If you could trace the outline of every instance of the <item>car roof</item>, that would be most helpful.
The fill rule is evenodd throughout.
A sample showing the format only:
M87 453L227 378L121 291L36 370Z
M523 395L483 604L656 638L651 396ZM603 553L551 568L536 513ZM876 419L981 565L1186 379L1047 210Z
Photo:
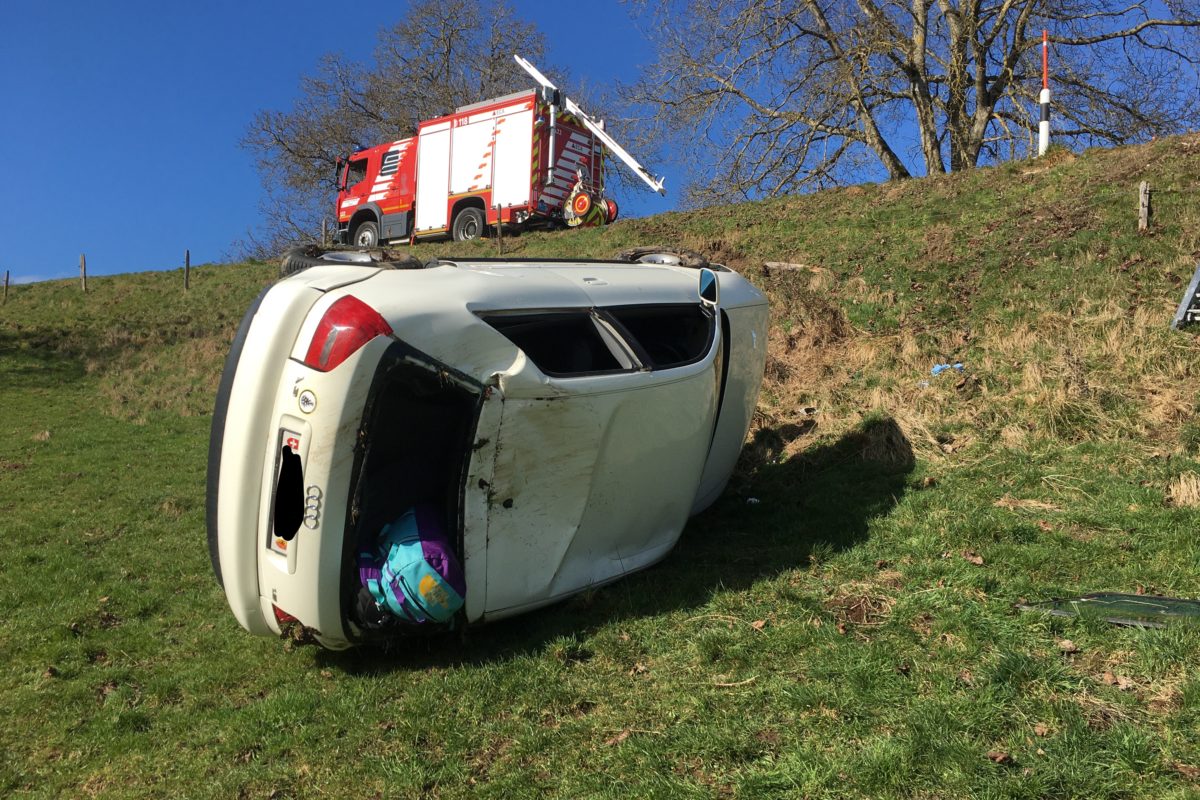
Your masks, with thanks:
M324 292L366 280L370 286L367 293L387 306L400 297L405 312L445 313L457 309L475 312L497 310L556 309L654 304L688 304L698 302L699 269L677 265L583 259L443 258L427 263L424 269L377 269L367 272L360 266L320 266L307 271L302 280ZM729 308L766 302L750 284L719 264L711 267L725 274L722 306Z
M653 303L693 303L698 301L698 270L675 266L607 261L572 260L504 260L464 259L446 262L462 273L464 289L469 284L468 299L475 308L612 306Z
M501 259L443 259L422 269L376 269L368 271L361 267L317 266L295 276L307 275L308 285L329 291L324 307L343 294L353 294L379 312L402 341L480 381L510 368L520 351L482 319L485 315L501 312L545 312L630 306L697 304L699 269L670 265L606 261ZM724 273L722 302L733 300L735 305L762 305L766 301L751 284L734 273ZM348 284L348 272L358 268L361 279ZM311 340L312 330L299 336L299 341Z

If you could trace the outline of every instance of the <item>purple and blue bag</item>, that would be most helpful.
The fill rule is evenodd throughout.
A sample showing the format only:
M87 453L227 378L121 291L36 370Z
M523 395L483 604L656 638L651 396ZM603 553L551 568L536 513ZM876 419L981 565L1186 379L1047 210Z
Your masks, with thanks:
M448 623L463 606L466 592L464 573L447 537L439 515L430 506L417 506L384 527L379 538L376 552L362 552L359 556L359 576L378 606L402 621L419 624L427 622Z

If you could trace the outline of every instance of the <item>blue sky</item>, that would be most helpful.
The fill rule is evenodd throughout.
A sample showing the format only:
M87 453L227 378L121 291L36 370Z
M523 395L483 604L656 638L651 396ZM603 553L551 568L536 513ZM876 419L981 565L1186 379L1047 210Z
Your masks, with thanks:
M252 115L261 108L290 108L302 75L312 72L321 53L338 52L368 60L379 26L397 21L407 3L381 3L377 20L359 12L348 14L346 4L308 0L208 0L202 3L151 3L143 0L45 3L0 0L0 226L0 272L10 270L15 283L77 275L79 254L86 253L89 275L181 267L185 248L190 249L193 264L219 261L259 218L260 185L252 159L238 144ZM569 63L576 79L591 85L632 78L654 54L622 6L615 2L556 2L550 14L544 2L509 0L523 17L536 20L548 37L554 63ZM631 188L618 195L623 216L655 213L675 207L679 185L669 173L667 198Z

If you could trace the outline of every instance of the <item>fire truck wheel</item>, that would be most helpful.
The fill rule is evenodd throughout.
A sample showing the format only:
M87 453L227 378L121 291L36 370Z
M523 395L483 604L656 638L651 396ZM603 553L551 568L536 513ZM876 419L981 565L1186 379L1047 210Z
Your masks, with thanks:
M374 247L378 245L379 241L379 232L376 223L367 221L359 224L355 230L352 239L354 245L358 247Z
M483 213L479 208L464 208L455 217L452 228L452 236L455 241L468 241L480 238L484 234L485 221Z

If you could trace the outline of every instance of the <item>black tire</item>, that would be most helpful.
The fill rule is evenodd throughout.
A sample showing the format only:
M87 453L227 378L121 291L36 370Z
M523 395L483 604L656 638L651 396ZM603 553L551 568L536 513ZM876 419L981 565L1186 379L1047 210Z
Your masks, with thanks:
M463 209L456 215L452 225L452 234L454 241L469 241L482 238L485 228L485 220L483 211L477 208L470 207Z
M364 221L355 228L351 238L351 244L356 247L365 248L370 248L377 247L379 243L379 231L378 226L375 222L369 221Z
M279 272L280 277L286 277L321 263L319 259L320 250L314 246L298 246L285 251L282 257Z
M283 278L315 266L324 265L376 267L385 266L371 257L369 253L345 250L327 251L314 244L296 246L286 250L281 258L279 274Z
M394 259L385 260L378 262L375 266L386 269L424 269L427 265L418 259L410 255L405 255Z

